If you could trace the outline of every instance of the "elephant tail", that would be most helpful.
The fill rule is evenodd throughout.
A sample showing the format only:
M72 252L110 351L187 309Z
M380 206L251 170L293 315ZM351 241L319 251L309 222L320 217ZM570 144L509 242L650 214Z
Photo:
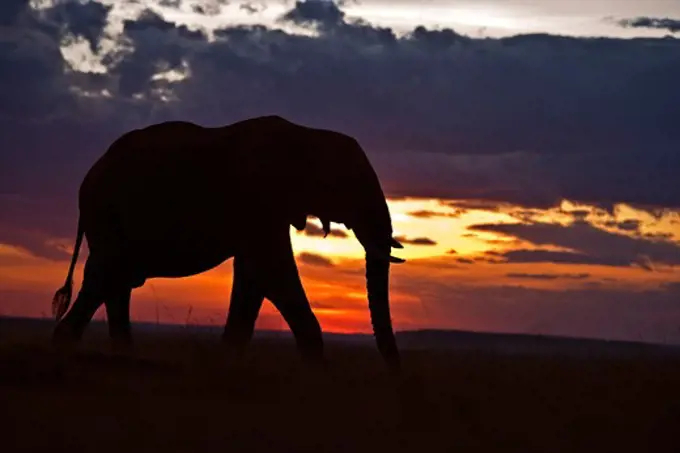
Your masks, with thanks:
M71 262L64 286L57 290L52 301L52 312L56 319L59 320L66 313L71 301L73 281L73 276L84 234L80 217L78 221L77 235Z

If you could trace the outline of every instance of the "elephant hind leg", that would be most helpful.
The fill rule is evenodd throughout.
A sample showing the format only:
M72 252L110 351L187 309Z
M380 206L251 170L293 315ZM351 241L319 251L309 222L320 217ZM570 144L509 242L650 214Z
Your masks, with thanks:
M128 286L121 285L118 289L112 290L105 300L105 304L109 331L109 335L113 343L114 348L124 350L128 350L132 345L132 341L130 315L130 302L132 289Z
M85 262L83 282L77 297L70 309L57 325L53 333L53 341L57 343L70 343L79 341L92 318L101 305L120 290L121 283L125 281L122 266L119 265L119 261L102 253L92 252Z

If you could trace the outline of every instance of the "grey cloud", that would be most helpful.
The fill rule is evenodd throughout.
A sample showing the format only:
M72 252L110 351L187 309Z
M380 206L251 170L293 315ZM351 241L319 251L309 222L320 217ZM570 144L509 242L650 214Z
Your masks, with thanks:
M587 273L569 274L562 274L540 273L507 273L506 276L510 278L519 279L551 280L563 279L576 280L580 280L588 278L591 275Z
M14 24L20 17L28 11L29 7L29 2L25 0L7 0L0 2L0 26L6 26Z
M539 250L516 250L504 253L504 257L513 262L525 262L548 261L566 263L597 264L618 266L637 265L648 270L653 269L655 264L675 266L680 264L680 244L667 240L652 240L642 237L635 237L603 230L583 221L579 221L567 226L546 223L510 224L479 224L468 227L474 231L493 232L509 236L541 246L549 245L569 249L568 253Z
M423 218L444 217L459 217L463 212L462 210L458 210L454 212L443 212L427 210L419 210L413 211L407 213L409 216L417 218Z
M605 224L610 227L614 227L624 231L638 231L640 227L641 223L639 220L633 219L627 219L622 221L616 222L618 221L609 221Z
M182 5L182 0L159 0L159 5L162 6L172 8L178 8Z
M296 1L292 9L283 14L280 19L282 21L287 21L301 25L320 25L326 27L336 26L344 23L345 13L340 9L338 5L330 1L310 1L304 0L302 1Z
M259 12L264 11L267 7L266 2L262 1L258 3L254 2L244 2L239 5L239 9L243 10L251 14L255 14Z
M415 245L426 246L432 246L437 244L437 242L429 238L425 237L420 237L410 238L403 236L395 236L396 240L403 244Z
M183 119L214 126L261 114L278 114L312 126L339 129L356 137L366 149L389 195L477 199L549 208L564 198L604 205L622 202L649 207L680 208L680 191L676 170L680 167L677 84L680 79L680 41L671 39L619 39L526 35L500 39L462 37L453 30L429 30L421 26L398 38L391 29L346 19L340 8L311 12L296 4L291 14L337 25L319 28L319 36L294 35L265 26L230 26L216 32L216 41L209 41L204 34L146 12L137 20L126 22L124 32L132 47L103 62L110 68L107 74L81 74L67 71L58 45L64 36L77 34L95 44L101 37L104 9L95 7L76 12L80 2L59 1L59 9L37 12L26 10L24 1L8 0L0 8L5 28L0 36L0 130L11 131L0 160L0 193L60 194L62 208L75 212L75 189L87 168L121 132L157 121ZM159 70L178 69L187 64L191 77L175 83L152 79ZM82 97L72 89L109 92L111 97ZM173 101L163 101L158 90L171 93ZM49 230L51 217L45 215L40 227Z
M623 267L629 266L633 264L632 260L618 257L598 257L589 255L584 253L552 251L548 250L537 250L519 249L505 252L501 252L494 256L503 259L488 258L487 262L498 264L507 263L539 263L546 262L550 263L592 265Z
M59 28L63 27L67 33L77 36L85 38L88 42L92 51L96 52L99 42L102 37L104 29L108 21L108 15L113 6L105 5L95 2L84 2L67 1L65 2L56 3L54 7L47 10L46 17Z
M438 279L420 276L416 278L401 278L393 282L393 290L413 295L422 302L410 312L412 318L421 319L429 325L480 331L522 332L536 334L565 335L575 337L588 337L680 343L680 332L677 328L678 322L678 287L670 286L653 290L642 290L627 285L623 282L593 286L590 280L581 282L580 288L551 290L517 285L490 285L476 286L442 281Z
M321 255L316 254L308 252L303 252L297 255L297 257L302 263L313 266L328 267L334 267L335 265L332 260Z
M666 30L673 33L680 32L680 20L668 18L640 17L635 18L630 18L622 19L617 22L620 26L628 28L646 28Z
M227 0L212 0L210 1L204 1L192 5L192 10L197 13L209 16L214 16L220 14L223 6L229 3Z

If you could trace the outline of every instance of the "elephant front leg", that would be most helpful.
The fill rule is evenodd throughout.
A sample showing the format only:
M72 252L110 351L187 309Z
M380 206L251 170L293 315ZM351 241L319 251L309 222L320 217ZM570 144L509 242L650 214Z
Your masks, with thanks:
M234 260L233 279L230 304L222 339L229 352L241 357L250 342L254 332L256 321L264 299L264 295L258 284L253 260L247 256L236 256Z
M274 305L278 309L294 335L298 349L307 363L314 365L320 365L324 363L324 352L321 327L310 306L299 275L290 238L289 227L279 231L265 242L266 246L258 256L256 264L259 281L264 289L264 294Z

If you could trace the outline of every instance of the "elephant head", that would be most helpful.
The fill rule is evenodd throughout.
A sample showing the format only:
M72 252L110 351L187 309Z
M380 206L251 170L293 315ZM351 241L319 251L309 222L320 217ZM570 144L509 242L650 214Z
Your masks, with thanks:
M378 178L364 151L357 140L344 134L327 130L305 128L292 148L300 164L294 174L298 191L288 205L291 222L298 230L304 229L307 215L313 215L320 219L327 235L330 231L330 222L343 224L352 231L365 250L367 295L374 335L380 352L390 366L399 368L399 356L392 325L389 302L389 272L391 263L400 263L405 261L391 256L391 248L404 248L393 236L392 222L387 202Z

